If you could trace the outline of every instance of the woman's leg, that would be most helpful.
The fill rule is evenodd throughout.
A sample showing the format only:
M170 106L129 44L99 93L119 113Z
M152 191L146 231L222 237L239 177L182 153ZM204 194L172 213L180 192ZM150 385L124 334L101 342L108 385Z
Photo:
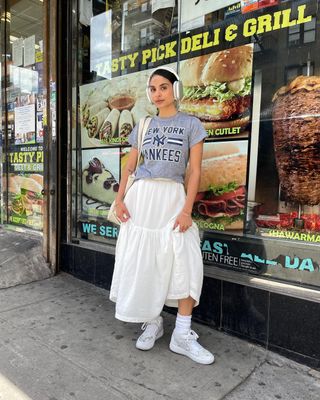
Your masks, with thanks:
M178 313L181 315L186 316L190 316L192 313L194 307L195 301L192 297L189 296L188 298L178 300Z
M190 297L178 300L178 312L176 320L175 328L171 337L170 345L170 349L176 353L184 355L201 364L210 364L214 362L214 355L204 348L197 342L198 336L195 332L191 330L191 322L192 312L195 302L194 298Z
M178 301L178 311L175 324L175 333L180 334L188 334L191 328L191 324L192 312L195 302L193 298L189 296L188 298L180 299Z

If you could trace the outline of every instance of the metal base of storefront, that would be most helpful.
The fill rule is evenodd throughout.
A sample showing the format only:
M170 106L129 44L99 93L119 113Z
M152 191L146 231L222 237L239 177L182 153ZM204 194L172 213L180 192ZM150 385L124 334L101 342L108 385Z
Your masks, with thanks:
M320 368L320 343L318 339L318 334L320 327L320 303L311 299L312 297L309 292L309 297L297 296L294 291L282 293L277 286L268 285L266 280L254 281L251 285L247 282L236 280L239 274L234 276L234 280L223 278L223 269L205 265L206 276L204 282L200 305L194 310L193 319L214 328L237 336L249 341L259 344L269 350L274 351L294 360L315 368ZM96 244L88 246L82 244L61 244L60 251L60 269L71 274L76 277L109 290L113 271L114 257L111 247L108 251L105 245ZM220 276L216 271L221 271Z
M0 228L0 289L6 288L45 279L55 275L48 264L42 255L42 235L22 229L19 231Z

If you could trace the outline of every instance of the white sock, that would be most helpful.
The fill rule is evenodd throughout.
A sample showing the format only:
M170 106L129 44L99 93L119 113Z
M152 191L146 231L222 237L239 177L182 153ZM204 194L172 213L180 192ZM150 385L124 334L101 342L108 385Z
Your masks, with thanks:
M177 314L175 325L175 330L174 328L175 333L182 335L186 334L190 331L191 327L191 320L192 316L191 315L187 316L181 315L178 313Z

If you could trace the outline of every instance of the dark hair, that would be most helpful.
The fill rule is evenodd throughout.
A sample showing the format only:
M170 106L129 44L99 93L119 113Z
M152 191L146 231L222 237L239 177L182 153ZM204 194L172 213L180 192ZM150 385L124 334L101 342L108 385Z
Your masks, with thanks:
M151 82L151 80L155 75L159 75L169 80L172 84L176 81L178 80L176 76L171 72L165 69L158 69L151 75L150 80Z

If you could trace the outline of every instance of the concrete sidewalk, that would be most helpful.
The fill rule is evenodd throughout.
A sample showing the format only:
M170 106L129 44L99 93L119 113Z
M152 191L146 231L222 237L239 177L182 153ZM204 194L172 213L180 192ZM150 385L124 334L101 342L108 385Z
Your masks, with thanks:
M108 299L108 292L63 273L53 278L25 285L0 290L0 400L22 399L45 400L150 400L166 399L179 400L212 400L219 399L236 400L265 399L320 400L320 373L267 351L262 348L198 324L193 324L193 328L198 332L202 343L216 354L216 362L209 366L199 365L186 358L170 352L168 346L175 316L164 313L166 334L156 344L153 350L145 352L135 349L135 341L140 332L140 325L123 323L114 319L114 305ZM17 396L7 396L8 385L12 385L10 390L16 388Z
M42 255L42 237L35 232L28 231L28 232L21 228L20 231L12 231L8 229L3 229L0 225L0 266L1 270L0 277L0 289L6 288L48 278L53 276L53 272Z

